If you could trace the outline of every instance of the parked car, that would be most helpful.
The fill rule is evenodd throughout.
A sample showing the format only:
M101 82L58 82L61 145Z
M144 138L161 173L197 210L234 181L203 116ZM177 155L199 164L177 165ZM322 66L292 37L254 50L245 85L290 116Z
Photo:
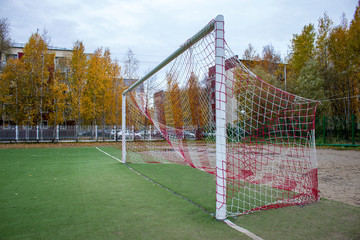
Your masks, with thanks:
M80 130L79 132L79 136L82 137L87 137L92 136L92 131L90 130Z
M196 135L193 133L189 131L184 131L184 138L190 140L195 140L196 139Z
M140 139L141 137L142 136L138 133L135 133L127 130L126 129L125 134L126 139ZM118 139L122 139L122 135L123 135L122 131L119 131L117 134Z
M151 133L150 131L146 131L145 130L135 133L142 139L144 139L144 137L147 138L149 138Z
M125 135L126 139L130 139L131 135L130 131L125 131ZM118 131L117 134L118 139L122 139L123 132L122 131Z
M110 133L111 136L113 136L118 132L114 129L112 129Z
M153 132L153 136L157 138L164 138L163 134L158 130L154 130Z

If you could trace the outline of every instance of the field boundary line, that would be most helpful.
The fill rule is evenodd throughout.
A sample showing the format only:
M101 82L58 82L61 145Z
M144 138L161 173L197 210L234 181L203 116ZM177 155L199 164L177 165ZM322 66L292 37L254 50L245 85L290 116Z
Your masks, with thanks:
M235 224L229 220L227 219L223 220L223 222L224 222L229 226L234 229L248 236L254 240L264 240L253 233L248 230L241 227Z
M178 193L168 188L153 180L139 172L118 158L108 153L97 147L96 148L96 149L108 156L114 159L123 164L132 171L141 176L147 180L170 192L194 205L195 206L200 208L201 210L210 215L214 218L214 214L210 212L198 204L185 197ZM225 223L232 228L248 236L254 240L264 240L253 233L235 224L229 220L227 219L226 219L221 221Z
M95 148L100 151L106 155L120 162L121 163L125 163L123 161L116 157L111 155L111 154L108 153L102 150L98 147Z

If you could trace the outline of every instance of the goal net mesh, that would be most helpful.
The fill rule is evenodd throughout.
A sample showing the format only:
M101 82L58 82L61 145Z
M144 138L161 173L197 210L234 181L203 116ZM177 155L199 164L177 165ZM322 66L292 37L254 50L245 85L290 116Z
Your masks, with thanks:
M226 158L223 165L226 172L226 195L216 201L223 201L227 206L227 216L234 216L256 211L293 205L305 204L318 200L317 165L314 142L314 121L317 102L297 96L274 87L251 72L245 66L231 50L225 42L225 70L222 74L222 87L220 91L226 95ZM126 138L127 162L136 163L173 163L186 165L216 175L216 121L215 56L215 33L211 32L175 59L161 71L135 88L126 95Z

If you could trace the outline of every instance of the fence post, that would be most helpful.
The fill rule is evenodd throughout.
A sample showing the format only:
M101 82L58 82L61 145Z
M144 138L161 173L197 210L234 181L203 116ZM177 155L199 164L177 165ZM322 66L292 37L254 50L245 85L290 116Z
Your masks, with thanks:
M98 134L97 129L97 125L95 125L95 141L98 141L98 135L97 132Z
M322 123L323 127L323 144L327 143L326 142L326 116L323 116L323 125Z
M114 141L118 140L116 139L117 133L117 128L115 124L113 127L114 131L115 129L114 133L115 131L114 137Z
M355 145L355 116L353 113L351 116L351 121L352 125L351 123L352 129L352 145Z
M36 125L36 140L39 141L39 125Z
M79 140L79 132L78 123L76 123L75 128L75 139L77 143Z
M56 140L59 141L59 125L56 125Z
M18 125L16 125L15 128L15 137L16 143L19 139L19 136Z

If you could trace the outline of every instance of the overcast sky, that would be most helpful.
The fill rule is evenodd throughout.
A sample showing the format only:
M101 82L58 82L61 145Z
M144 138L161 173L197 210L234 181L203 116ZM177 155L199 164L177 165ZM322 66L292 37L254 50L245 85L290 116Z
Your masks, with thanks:
M284 56L287 52L293 34L301 33L303 26L310 23L317 25L317 21L326 12L337 26L340 22L343 13L351 21L358 2L357 0L198 0L52 0L0 0L0 18L9 18L12 38L16 43L26 43L31 35L39 29L40 34L46 28L51 38L51 45L72 49L73 43L77 40L83 41L87 52L92 52L99 47L109 47L113 57L122 62L128 49L132 49L142 66L141 71L145 71L154 66L174 51L186 40L198 31L219 14L224 15L226 40L234 53L241 56L250 42L260 54L264 45L271 44Z

